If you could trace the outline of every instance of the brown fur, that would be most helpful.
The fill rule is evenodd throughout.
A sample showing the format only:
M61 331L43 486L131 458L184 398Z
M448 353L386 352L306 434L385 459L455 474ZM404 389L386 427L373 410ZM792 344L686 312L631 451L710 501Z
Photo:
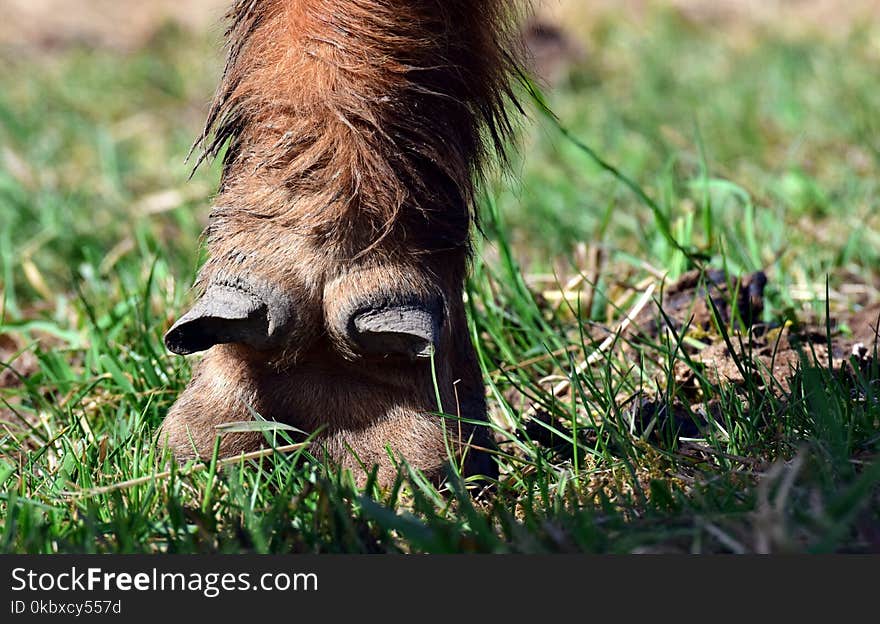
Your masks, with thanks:
M431 413L438 410L430 363L368 353L352 339L351 320L358 311L440 301L437 315L442 321L435 361L443 411L470 419L485 419L485 407L476 359L468 334L462 297L472 223L475 181L493 147L500 151L511 130L506 104L513 99L509 83L516 66L512 30L514 17L509 0L237 0L230 12L228 63L202 139L205 157L215 155L228 143L221 184L206 235L210 257L198 277L202 291L216 285L259 299L269 292L293 311L292 318L268 315L284 338L267 348L240 343L213 345L162 426L163 438L180 458L207 455L213 447L218 423L252 419L250 407L266 418L290 423L308 432L323 428L321 439L333 460L355 468L348 446L368 465L379 463L386 478L392 474L385 446L435 476L446 458L442 419ZM220 448L224 456L260 447L262 434L225 435ZM452 439L458 439L458 424L451 423ZM460 428L465 439L473 434L467 426Z

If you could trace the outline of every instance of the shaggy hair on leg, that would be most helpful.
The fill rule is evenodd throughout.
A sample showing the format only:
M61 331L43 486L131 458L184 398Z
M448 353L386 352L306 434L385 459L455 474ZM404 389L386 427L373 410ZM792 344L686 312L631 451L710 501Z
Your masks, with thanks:
M197 281L204 296L170 331L165 342L179 354L209 349L198 374L170 412L162 431L179 456L209 453L217 423L250 419L243 405L259 408L260 414L310 430L323 424L325 445L342 464L345 447L381 464L388 444L419 466L436 472L443 458L443 429L427 415L437 410L438 393L445 410L476 421L486 418L479 368L469 337L462 299L473 222L475 187L492 153L503 156L517 106L512 87L518 68L517 3L503 0L237 0L229 13L227 65L199 142L200 162L226 149L221 184L206 233L209 257ZM238 451L259 443L253 437L227 436L223 448ZM434 354L438 392L426 357ZM474 435L470 427L462 427L459 443Z

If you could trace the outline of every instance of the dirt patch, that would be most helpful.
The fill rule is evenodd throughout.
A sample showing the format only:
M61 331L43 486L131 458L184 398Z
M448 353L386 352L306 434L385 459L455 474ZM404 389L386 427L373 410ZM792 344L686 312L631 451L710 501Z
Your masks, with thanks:
M205 32L214 28L220 32L223 14L232 0L152 0L140 2L113 0L4 0L4 18L0 24L0 45L21 48L55 49L75 45L94 47L106 47L123 50L140 48L161 28L170 22L197 32Z
M880 302L869 304L853 312L841 312L833 317L830 327L820 320L801 324L787 323L783 326L765 325L761 321L768 278L763 271L741 278L728 276L721 270L690 271L676 282L660 291L659 306L648 307L635 317L629 339L633 347L658 341L664 333L681 342L681 352L688 357L679 364L690 372L679 371L676 376L679 381L695 374L690 365L701 365L711 383L745 383L747 376L766 375L765 384L770 388L769 377L780 383L795 370L806 357L823 366L827 365L829 349L833 360L864 359L871 356L878 345L878 325L880 321Z
M522 38L524 46L528 51L528 61L531 71L545 84L551 85L563 78L569 67L586 59L586 51L584 46L570 33L552 20L536 17L528 22L522 30Z
M6 434L18 438L25 435L28 428L19 415L20 400L11 390L22 385L24 379L36 373L39 369L39 363L33 352L27 349L24 340L10 334L0 334L0 436Z
M38 369L38 360L31 351L25 349L23 341L9 334L0 334L0 388L8 388L20 385L22 379L35 373Z
M748 410L753 402L783 404L796 400L811 380L802 373L807 369L821 369L823 376L832 375L855 400L865 400L866 384L880 383L877 355L880 350L880 301L865 305L853 311L838 311L828 326L822 318L801 323L769 324L762 323L767 276L761 272L743 277L732 277L719 270L689 272L675 282L655 290L656 305L649 305L636 314L609 354L622 372L638 361L660 389L658 394L620 390L615 400L634 433L666 435L671 431L681 439L704 437L710 421L725 422L722 395L735 392ZM553 433L554 427L565 432L567 423L557 422L545 409L511 388L506 397L514 406L522 406L527 420L526 431L530 438L559 453L571 453L571 442ZM591 330L594 348L619 330L613 326ZM580 402L565 382L554 385L554 394L559 400ZM675 356L670 375L667 350L675 349ZM592 422L596 416L583 413L585 422Z
M878 339L878 325L880 325L880 301L866 306L845 320L849 328L852 332L852 341L856 343L861 343L867 346L873 345Z
M841 312L829 324L817 323L770 326L760 323L766 276L761 272L741 279L728 278L722 271L690 272L669 288L660 308L648 309L641 314L630 340L633 346L657 341L665 331L676 341L687 336L690 341L681 341L680 354L673 368L673 379L658 379L662 387L676 386L675 399L671 404L661 397L637 395L626 400L626 410L636 432L651 427L663 428L671 419L680 436L691 437L705 433L699 423L720 412L719 398L707 394L707 388L733 388L744 396L750 393L787 401L795 390L793 383L803 383L798 371L812 367L830 371L855 394L860 391L860 379L878 379L877 355L879 347L880 301L853 312Z
M790 33L812 31L830 35L845 33L853 28L871 22L880 23L880 4L875 0L851 0L844 2L840 0L589 0L545 0L539 3L538 13L540 17L565 26L575 32L587 35L599 24L610 19L625 19L639 22L656 9L670 9L696 24L727 29L751 29L762 27Z
M146 2L129 2L117 0L3 0L4 19L0 23L0 45L21 48L55 49L73 44L120 49L132 49L142 46L164 24L172 22L197 32L220 31L224 12L231 5L231 0L150 0ZM538 3L538 17L541 24L562 28L573 41L590 36L596 25L611 19L641 20L656 7L671 8L695 23L715 27L749 29L759 26L788 31L809 30L829 34L849 31L853 26L871 21L880 22L880 3L874 0L686 0L543 0ZM541 31L527 37L537 44L535 48L536 61L552 77L560 62L579 55L577 46L553 36L543 40Z
M609 23L624 21L643 29L649 28L648 18L662 9L671 12L702 30L714 32L735 47L746 48L768 36L812 37L818 40L844 38L855 29L880 26L880 2L872 0L751 0L544 0L537 4L536 14L524 30L524 41L531 52L533 73L547 86L552 86L566 76L570 68L589 59L591 50Z

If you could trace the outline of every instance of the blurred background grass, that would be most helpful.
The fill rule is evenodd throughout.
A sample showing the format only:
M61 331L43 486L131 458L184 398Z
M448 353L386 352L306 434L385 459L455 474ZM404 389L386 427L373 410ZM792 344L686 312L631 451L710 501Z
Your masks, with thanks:
M715 224L732 237L726 250L736 270L777 269L778 284L821 285L827 272L843 280L853 270L872 284L878 257L878 108L880 93L874 79L879 53L874 3L778 2L548 2L530 38L550 104L564 126L650 191L662 204L670 220L697 245L718 254L716 232L690 225L710 193ZM3 62L0 72L0 175L4 309L16 316L29 305L44 307L87 273L106 273L117 264L160 254L178 276L192 274L197 240L218 175L217 168L202 167L191 182L184 158L203 118L220 70L219 38L224 1L121 3L96 0L68 3L12 0L12 10L0 33ZM627 190L600 170L533 111L514 170L494 188L513 247L527 271L548 271L571 258L578 244L597 244L678 273L685 266L650 229L653 219ZM756 221L744 232L744 216Z

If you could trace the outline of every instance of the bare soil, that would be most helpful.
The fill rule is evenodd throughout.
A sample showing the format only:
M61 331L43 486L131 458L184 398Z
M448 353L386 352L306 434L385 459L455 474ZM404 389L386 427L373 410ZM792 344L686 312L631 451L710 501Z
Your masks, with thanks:
M790 32L794 31L815 30L830 34L844 32L867 21L880 22L880 2L876 0L543 0L540 4L539 15L582 31L609 17L639 20L649 13L652 8L670 8L696 23L719 27L734 28L763 26Z
M231 0L151 0L138 2L121 0L3 0L3 19L0 23L0 45L46 49L62 48L72 44L127 49L140 47L159 29L170 22L198 32L221 31L222 17ZM785 30L813 30L829 33L844 32L869 21L880 22L880 0L541 0L538 4L539 20L562 26L577 40L589 34L595 25L610 18L639 20L653 7L670 7L696 23L727 28L746 29L762 26ZM575 52L566 43L564 53Z
M63 48L73 45L119 49L135 49L143 45L160 29L170 22L199 33L215 29L220 33L223 14L232 0L3 0L4 17L0 24L0 45L48 50Z
M784 401L790 400L801 380L798 373L809 366L831 371L855 393L861 392L858 378L878 382L877 354L880 349L880 301L863 306L852 312L839 312L828 322L818 319L775 326L760 323L767 277L762 273L732 279L720 271L709 271L705 276L691 271L665 290L660 307L648 308L637 317L635 327L628 337L632 344L648 341L656 343L661 333L668 332L678 340L685 335L692 340L681 344L682 354L673 368L673 379L658 379L662 388L674 383L678 391L674 403L670 405L660 397L644 396L626 397L626 408L637 429L674 419L680 434L685 437L700 435L699 419L695 420L694 414L707 416L720 409L717 397L704 395L705 381L714 386L733 387L746 395L748 389ZM719 332L719 319L726 330Z
M38 370L38 363L33 353L26 348L25 342L11 334L0 334L0 388L6 388L18 385L21 378L29 376Z

